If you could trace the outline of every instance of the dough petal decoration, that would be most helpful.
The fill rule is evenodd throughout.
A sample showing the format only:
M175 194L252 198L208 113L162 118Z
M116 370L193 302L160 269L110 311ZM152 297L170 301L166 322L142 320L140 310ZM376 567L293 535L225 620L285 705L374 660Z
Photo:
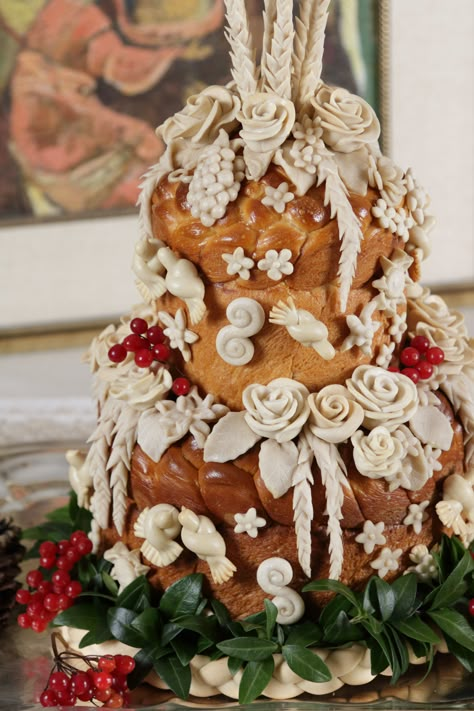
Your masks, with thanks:
M245 412L229 412L214 426L204 446L204 462L218 462L223 463L237 458L249 450L261 439L260 435L256 433L247 425L245 417Z
M163 247L158 250L158 258L167 270L165 281L166 288L168 292L184 301L189 311L190 319L192 324L198 323L203 317L206 311L206 307L204 301L205 288L204 283L200 277L194 264L189 260L177 257L169 247Z
M448 451L451 446L454 434L449 420L438 408L431 405L419 406L416 412L410 420L409 425L411 430L423 444L429 444L444 451Z
M205 516L200 516L183 506L178 517L178 522L182 525L181 536L183 546L195 554L209 565L211 575L215 583L222 584L231 578L237 569L233 563L225 556L226 550L225 541L211 520Z
M181 533L181 525L179 521L179 511L173 505L161 503L150 508L145 508L140 514L134 525L134 532L137 537L146 539L140 549L144 556L154 565L161 567L169 565L177 559L183 550L181 546L173 540Z
M216 347L217 352L224 361L235 366L243 366L252 360L255 349L250 337L255 335L262 329L265 322L265 313L262 307L256 300L246 297L240 297L232 301L227 307L226 315L231 325L223 327L217 334Z
M334 348L330 343L328 339L328 330L326 326L323 322L316 319L311 313L306 310L296 308L295 304L291 296L287 302L279 301L277 305L272 307L269 318L269 322L275 324L285 326L290 336L295 340L304 346L313 348L320 356L326 360L330 360L335 357L336 353Z
M275 596L272 600L273 604L277 607L278 613L276 621L280 624L293 624L300 620L304 613L305 607L302 597L294 590L288 587L293 577L293 571L289 562L283 558L273 557L262 562L257 569L257 582L261 589L265 592Z
M259 468L261 476L266 487L275 499L278 499L288 491L292 484L293 474L298 462L298 450L296 446L292 441L280 443L275 440L269 439L263 441L260 447L259 458Z

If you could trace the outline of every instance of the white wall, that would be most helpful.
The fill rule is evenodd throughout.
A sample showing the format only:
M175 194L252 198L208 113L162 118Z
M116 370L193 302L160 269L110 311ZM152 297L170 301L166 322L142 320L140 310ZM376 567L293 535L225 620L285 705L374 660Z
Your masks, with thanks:
M474 283L474 216L473 212L474 192L473 134L474 54L473 46L474 20L474 0L391 0L393 41L392 52L393 158L404 168L411 166L415 174L431 195L433 213L438 221L433 233L433 253L424 265L423 281L432 284L467 282Z

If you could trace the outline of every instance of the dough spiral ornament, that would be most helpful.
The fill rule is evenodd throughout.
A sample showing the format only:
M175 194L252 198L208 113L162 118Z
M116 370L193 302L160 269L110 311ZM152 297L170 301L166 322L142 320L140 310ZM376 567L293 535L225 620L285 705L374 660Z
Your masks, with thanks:
M262 328L265 322L265 313L261 305L253 299L245 297L234 299L227 307L226 315L231 325L223 327L219 332L216 339L216 349L220 357L226 362L232 365L239 366L247 364L252 360L254 353L254 346L250 338L258 333Z
M257 580L258 584L263 591L275 596L272 601L278 610L277 623L282 624L293 624L300 620L304 613L305 607L302 597L294 590L287 587L293 577L293 571L289 562L283 558L273 557L262 562L257 570Z

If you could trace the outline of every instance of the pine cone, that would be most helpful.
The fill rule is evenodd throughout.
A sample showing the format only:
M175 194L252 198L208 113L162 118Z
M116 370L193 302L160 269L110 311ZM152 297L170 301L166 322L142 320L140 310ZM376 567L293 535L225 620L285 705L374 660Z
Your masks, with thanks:
M25 552L25 548L20 542L21 529L9 520L4 519L0 521L0 628L6 626L15 603L15 594L20 585L15 579L20 572L19 564L22 560Z

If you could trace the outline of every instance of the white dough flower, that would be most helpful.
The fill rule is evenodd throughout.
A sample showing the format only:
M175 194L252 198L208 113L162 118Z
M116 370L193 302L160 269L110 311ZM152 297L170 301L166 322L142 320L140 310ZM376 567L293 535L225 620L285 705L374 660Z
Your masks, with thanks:
M383 425L390 430L394 429L400 424L409 420L416 411L418 406L418 398L416 386L409 378L398 373L393 373L373 365L361 365L356 368L351 377L346 381L346 385L351 395L364 409L364 427L371 429L379 425Z
M292 132L297 141L304 141L306 144L314 146L321 139L323 132L320 116L313 119L309 116L305 115L301 123L299 122L295 122Z
M396 571L399 567L399 559L402 553L402 549L391 550L390 548L386 547L382 549L382 550L378 558L371 562L370 565L373 569L377 571L380 578L384 578L389 571Z
M388 344L381 344L378 354L376 358L376 365L385 369L390 365L395 347L395 342L391 342Z
M321 155L317 149L317 145L309 144L302 140L296 140L290 149L289 153L293 161L296 168L302 169L311 175L315 175L318 166L321 161Z
M372 344L374 335L382 324L378 321L372 320L372 316L375 310L376 304L372 301L365 305L359 317L352 313L346 317L346 323L350 330L350 334L345 338L340 350L345 351L355 346L359 347L365 355L372 355Z
M317 393L313 393L309 396L308 401L311 411L309 422L309 428L314 435L327 442L338 443L345 441L360 427L364 417L364 413L362 407L350 397L349 391L342 385L333 384L325 387Z
M395 343L400 343L403 335L407 329L406 313L400 314L396 312L391 316L391 324L389 328L389 333L392 337Z
M239 246L234 250L233 254L227 253L222 254L222 259L228 264L226 273L232 276L237 274L242 280L249 280L250 276L250 270L255 264L254 260L246 256L243 248Z
M402 169L395 165L390 158L383 156L376 157L370 154L369 159L369 185L379 190L382 197L389 206L397 206L405 194L407 190Z
M246 513L238 513L233 516L236 522L236 526L234 528L234 533L247 533L250 537L255 538L258 536L258 528L262 527L266 525L266 520L263 518L258 516L255 507L250 507Z
M383 533L385 526L384 521L374 524L371 520L366 520L364 524L363 531L354 539L359 543L363 545L366 554L371 554L376 546L383 545L386 543L386 539Z
M403 444L384 426L378 426L371 430L367 436L361 429L351 437L354 461L359 473L372 479L389 478L396 475L400 468L400 460L404 454Z
M409 505L408 510L409 512L403 521L405 526L412 526L415 533L421 533L423 522L428 519L428 515L425 510L429 504L428 500L418 504L414 503Z
M423 582L427 582L438 579L439 575L439 571L433 556L429 551L426 545L418 544L412 548L409 555L410 559L415 565L408 568L405 572L405 574L413 572L417 575L418 579Z
M282 182L277 188L267 185L265 188L265 195L262 200L262 203L268 207L272 207L276 212L282 214L286 208L286 204L294 199L294 194L289 190L289 186L287 182Z
M404 208L396 208L389 206L383 198L377 200L376 204L372 207L371 212L373 216L377 218L379 224L382 228L386 229L402 238L405 243L409 238L409 231L414 225L414 219L408 214Z
M278 378L265 385L255 384L249 385L242 394L242 398L245 409L245 421L250 429L261 437L277 440L279 443L288 442L299 434L310 414L310 409L308 401L309 392L305 386L298 382L287 378Z
M290 250L285 248L279 252L273 249L267 251L263 259L259 260L258 265L259 270L267 272L267 276L274 281L278 281L282 279L283 275L289 275L293 273L294 267L291 262L292 254Z
M129 550L123 542L116 542L113 547L105 551L103 556L105 560L113 563L113 567L110 573L111 577L119 583L119 593L137 578L142 575L146 575L150 569L149 566L142 564L140 557L140 549Z
M186 316L184 310L179 308L174 317L166 312L160 311L158 314L159 319L166 327L163 332L165 336L169 339L171 348L179 349L185 362L191 361L191 352L188 344L192 344L199 339L198 335L186 327Z
M170 390L173 382L172 377L166 368L160 367L155 371L149 368L141 368L132 363L128 368L122 369L118 369L116 379L111 383L109 392L112 397L129 403L134 409L142 411L152 407L158 402L164 399Z

